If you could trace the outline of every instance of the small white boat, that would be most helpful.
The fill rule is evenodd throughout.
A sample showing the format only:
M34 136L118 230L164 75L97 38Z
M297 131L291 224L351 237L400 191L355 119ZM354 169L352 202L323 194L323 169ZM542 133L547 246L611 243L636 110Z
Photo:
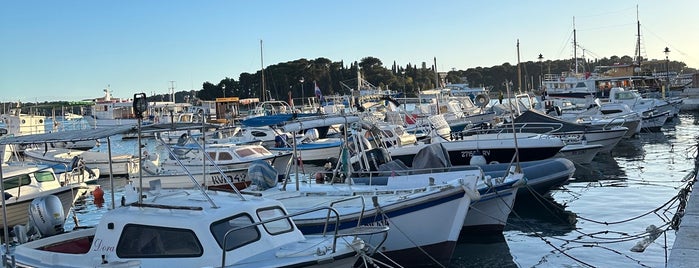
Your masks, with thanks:
M98 169L100 174L106 175L110 173L110 167L109 154L105 152L87 151L73 150L61 148L52 148L48 149L42 148L29 148L24 150L24 155L39 163L64 164L71 166L77 166L72 163L82 159L86 165L94 169ZM138 159L132 155L128 154L113 154L111 157L111 173L116 176L130 176L137 173L139 168Z
M88 188L85 183L70 183L62 186L52 169L48 166L42 165L2 165L2 181L4 185L4 194L6 215L0 214L0 227L3 227L3 218L7 219L7 227L12 228L13 226L26 224L29 219L29 208L32 200L45 196L53 195L59 198L63 215L67 215L70 208L76 200L87 192Z
M79 120L83 119L83 116L81 115L76 114L68 112L67 111L64 115L64 119L67 120Z
M361 239L356 238L357 233L385 234L387 228L361 228L342 233L331 229L326 233L315 235L303 235L291 217L298 214L289 214L279 201L250 196L233 195L233 193L154 189L148 192L137 192L133 186L128 185L122 206L105 212L97 226L77 229L67 232L46 235L34 240L20 241L7 252L2 251L19 266L26 267L339 267L350 267L361 257L367 257L368 249ZM315 209L325 214L335 212L330 207ZM337 217L329 217L331 223Z
M304 137L297 140L295 144L288 142L285 135L279 138L279 142L273 147L269 148L270 151L276 153L293 153L295 148L296 152L303 163L314 164L318 166L322 166L327 162L329 158L339 158L339 156L343 142L342 138L318 138L318 131L315 129L308 129Z
M556 156L568 159L578 164L587 164L591 163L594 158L597 154L605 149L603 145L599 144L579 143L581 144L568 144L562 148Z
M163 157L163 154L160 155L160 167L167 169L181 169L182 166L201 170L202 166L206 163L209 169L214 170L214 164L223 170L233 170L246 169L253 161L260 160L269 161L277 170L280 174L284 174L291 159L291 153L274 153L260 145L247 144L243 145L231 144L205 144L203 152L199 144L190 143L183 146L176 145L172 146L174 156L168 153L169 157ZM212 163L209 158L214 161Z
M166 166L158 165L159 161L159 155L155 154L144 154L141 166L143 171L140 177L136 177L131 181L140 182L145 186L149 185L151 181L160 180L160 185L164 188L193 188L193 182L204 187L219 189L233 189L231 188L244 189L250 185L250 180L247 175L248 171L247 168L229 169L221 169L215 165L199 166L197 167L189 166L186 171L183 166Z
M100 175L99 169L94 169L87 167L81 159L76 166L68 166L64 164L55 164L51 166L62 185L65 185L71 183L79 183L81 182L91 184L89 183L94 183L99 179Z

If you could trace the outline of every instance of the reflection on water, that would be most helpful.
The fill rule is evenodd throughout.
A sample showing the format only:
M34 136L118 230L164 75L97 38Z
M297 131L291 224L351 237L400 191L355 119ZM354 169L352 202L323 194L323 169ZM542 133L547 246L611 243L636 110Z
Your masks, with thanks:
M458 267L462 268L471 267L518 267L513 260L508 244L503 234L498 234L494 235L483 235L485 236L472 235L460 238L454 252L454 257L448 267Z
M625 179L626 175L623 169L620 168L617 160L608 153L598 154L591 163L583 165L576 164L576 169L571 181L580 182L597 182L607 180L621 180Z
M577 221L576 214L568 210L566 205L561 204L549 195L547 196L541 196L524 199L517 198L513 211L510 215L505 229L506 231L515 230L527 233L531 233L535 232L545 236L557 236L564 235L575 229Z

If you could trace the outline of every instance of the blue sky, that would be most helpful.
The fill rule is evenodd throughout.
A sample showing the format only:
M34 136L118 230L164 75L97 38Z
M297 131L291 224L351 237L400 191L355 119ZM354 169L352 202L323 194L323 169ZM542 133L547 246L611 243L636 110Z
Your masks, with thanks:
M516 41L520 40L520 61L535 61L540 52L547 59L566 59L572 57L573 16L576 24L578 44L585 49L585 56L590 59L613 56L634 55L636 36L636 5L640 14L643 56L653 59L665 59L663 48L670 47L670 59L683 61L691 67L699 68L699 25L696 13L699 8L699 1L691 0L674 1L624 0L551 1L377 0L330 1L326 0L194 1L169 0L75 1L18 1L0 1L0 101L24 101L78 100L103 96L102 90L109 85L115 96L125 98L139 92L165 94L173 81L177 91L199 89L204 81L215 83L226 77L237 79L241 72L253 73L260 69L260 40L263 40L264 66L303 58L312 59L320 57L347 63L369 56L378 58L388 67L395 61L398 65L429 63L436 57L438 69L442 71L517 62Z

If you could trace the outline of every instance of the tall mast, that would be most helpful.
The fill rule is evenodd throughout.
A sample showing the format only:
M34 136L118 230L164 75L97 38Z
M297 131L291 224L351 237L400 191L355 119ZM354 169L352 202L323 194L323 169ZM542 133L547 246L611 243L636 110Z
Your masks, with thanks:
M637 7L637 34L636 53L636 62L638 67L640 67L642 61L641 52L641 42L640 25L640 21L638 11L638 4Z
M435 82L435 89L439 89L440 87L439 75L437 70L437 66L436 57L434 57L434 64Z
M261 64L261 102L264 102L265 100L265 89L266 91L265 84L264 68L263 55L263 42L264 41L260 40L260 44Z
M575 68L575 72L576 74L579 73L578 66L577 47L576 33L575 24L575 19L573 16L573 46L574 54Z
M520 58L519 43L519 39L517 39L517 66L518 84L518 90L520 94L522 91L522 84L521 73Z

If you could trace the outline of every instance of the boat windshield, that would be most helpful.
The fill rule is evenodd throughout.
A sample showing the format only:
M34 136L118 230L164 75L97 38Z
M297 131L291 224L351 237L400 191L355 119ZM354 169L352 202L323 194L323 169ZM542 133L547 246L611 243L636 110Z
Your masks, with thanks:
M246 227L232 232L226 238L226 251L229 251L259 240L261 236L258 229L250 224L254 223L251 216L247 214L239 214L213 223L210 227L211 232L221 248L223 248L224 237L229 230L235 229L241 227Z

